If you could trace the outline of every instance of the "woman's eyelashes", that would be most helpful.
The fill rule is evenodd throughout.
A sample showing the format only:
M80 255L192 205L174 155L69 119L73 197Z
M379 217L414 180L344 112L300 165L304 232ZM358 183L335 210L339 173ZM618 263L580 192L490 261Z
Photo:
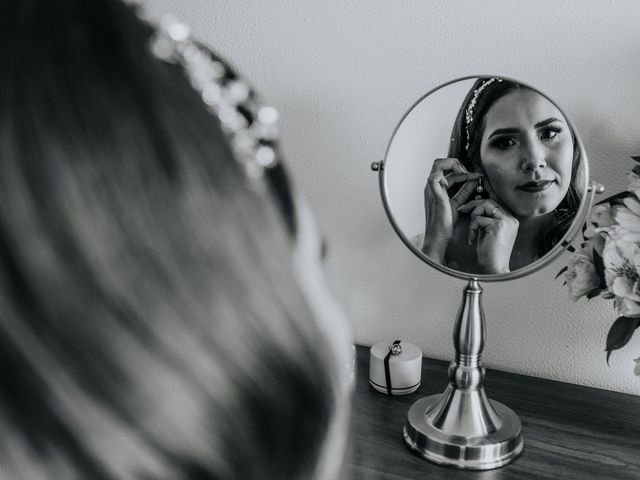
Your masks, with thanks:
M500 137L495 137L491 140L490 145L492 147L501 150L506 150L517 145L517 139L513 136L498 136Z
M506 135L504 136L498 136L493 138L490 143L490 146L496 149L503 150L507 150L520 144L520 139L518 135ZM546 126L538 131L538 139L541 141L550 141L555 139L563 131L562 128L555 126Z
M549 140L553 139L559 134L562 132L562 128L555 126L548 126L543 128L540 132L540 139L543 140Z

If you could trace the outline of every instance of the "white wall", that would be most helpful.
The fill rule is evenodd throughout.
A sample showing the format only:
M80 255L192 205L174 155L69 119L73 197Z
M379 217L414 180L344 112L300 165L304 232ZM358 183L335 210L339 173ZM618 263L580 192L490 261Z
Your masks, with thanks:
M470 1L288 0L241 1L235 0L153 0L155 9L172 12L192 25L197 36L232 61L282 113L283 145L293 174L314 207L322 230L330 239L329 271L337 292L353 319L356 342L368 345L382 339L407 339L419 345L431 358L452 358L451 331L463 284L423 265L396 237L383 212L376 175L368 169L371 162L382 158L392 131L407 108L434 86L462 75L499 74L527 82L554 98L580 131L591 161L592 177L606 184L611 194L624 188L631 155L640 153L640 1L589 0ZM615 318L611 305L599 299L573 304L554 277L567 259L566 254L549 267L526 278L502 284L485 284L484 301L489 336L484 356L485 366L576 383L640 394L640 379L633 376L633 358L640 356L640 333L624 350L613 353L610 368L605 364L604 345L607 329Z

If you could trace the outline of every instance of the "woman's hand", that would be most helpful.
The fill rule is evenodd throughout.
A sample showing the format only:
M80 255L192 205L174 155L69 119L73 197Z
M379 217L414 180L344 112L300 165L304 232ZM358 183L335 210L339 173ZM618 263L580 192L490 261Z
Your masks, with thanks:
M471 173L455 158L440 158L435 160L424 191L425 219L425 232L422 250L425 254L435 261L443 263L447 247L458 219L458 208L465 203L474 191L477 185L475 181L484 175L477 173ZM465 182L452 198L448 196L447 189L451 186L461 182Z
M459 208L460 213L471 213L471 219L469 233L469 244L473 245L477 240L476 247L477 258L481 273L486 274L506 273L510 271L509 263L519 227L519 222L512 214L495 200L490 198L471 201Z

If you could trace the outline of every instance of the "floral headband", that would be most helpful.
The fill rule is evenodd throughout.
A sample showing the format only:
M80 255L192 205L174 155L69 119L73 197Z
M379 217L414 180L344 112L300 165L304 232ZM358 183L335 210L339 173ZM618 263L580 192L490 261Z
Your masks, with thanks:
M465 150L468 151L470 147L471 133L470 126L473 121L473 111L476 104L478 98L482 92L484 90L490 85L494 82L501 82L504 80L498 77L494 77L484 81L478 88L474 90L474 94L466 109L465 114L465 123L466 141Z
M235 159L241 164L249 178L253 179L261 177L265 168L270 168L278 164L278 155L275 146L279 134L277 122L279 114L275 108L259 103L249 85L240 80L221 62L211 57L210 53L196 44L191 38L189 26L178 21L173 15L167 14L158 19L145 9L142 0L123 0L134 8L138 17L153 28L154 32L150 40L150 50L155 57L163 61L181 65L191 85L199 94L207 109L219 119L223 130L230 142Z

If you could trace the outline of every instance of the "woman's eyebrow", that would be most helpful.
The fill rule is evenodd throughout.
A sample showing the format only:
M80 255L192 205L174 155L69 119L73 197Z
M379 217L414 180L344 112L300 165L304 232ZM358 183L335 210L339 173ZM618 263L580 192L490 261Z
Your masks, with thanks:
M538 128L546 126L554 122L560 122L565 123L560 119L555 117L551 117L547 119L537 123L534 126L534 128L538 129Z
M500 128L493 131L488 138L489 139L497 135L504 134L509 134L518 133L519 131L518 129L514 128Z
M489 139L497 135L504 134L510 134L517 133L520 131L515 128L500 128L493 131L488 138ZM536 129L543 127L555 122L560 122L565 123L560 119L555 117L551 117L535 124L534 127Z

